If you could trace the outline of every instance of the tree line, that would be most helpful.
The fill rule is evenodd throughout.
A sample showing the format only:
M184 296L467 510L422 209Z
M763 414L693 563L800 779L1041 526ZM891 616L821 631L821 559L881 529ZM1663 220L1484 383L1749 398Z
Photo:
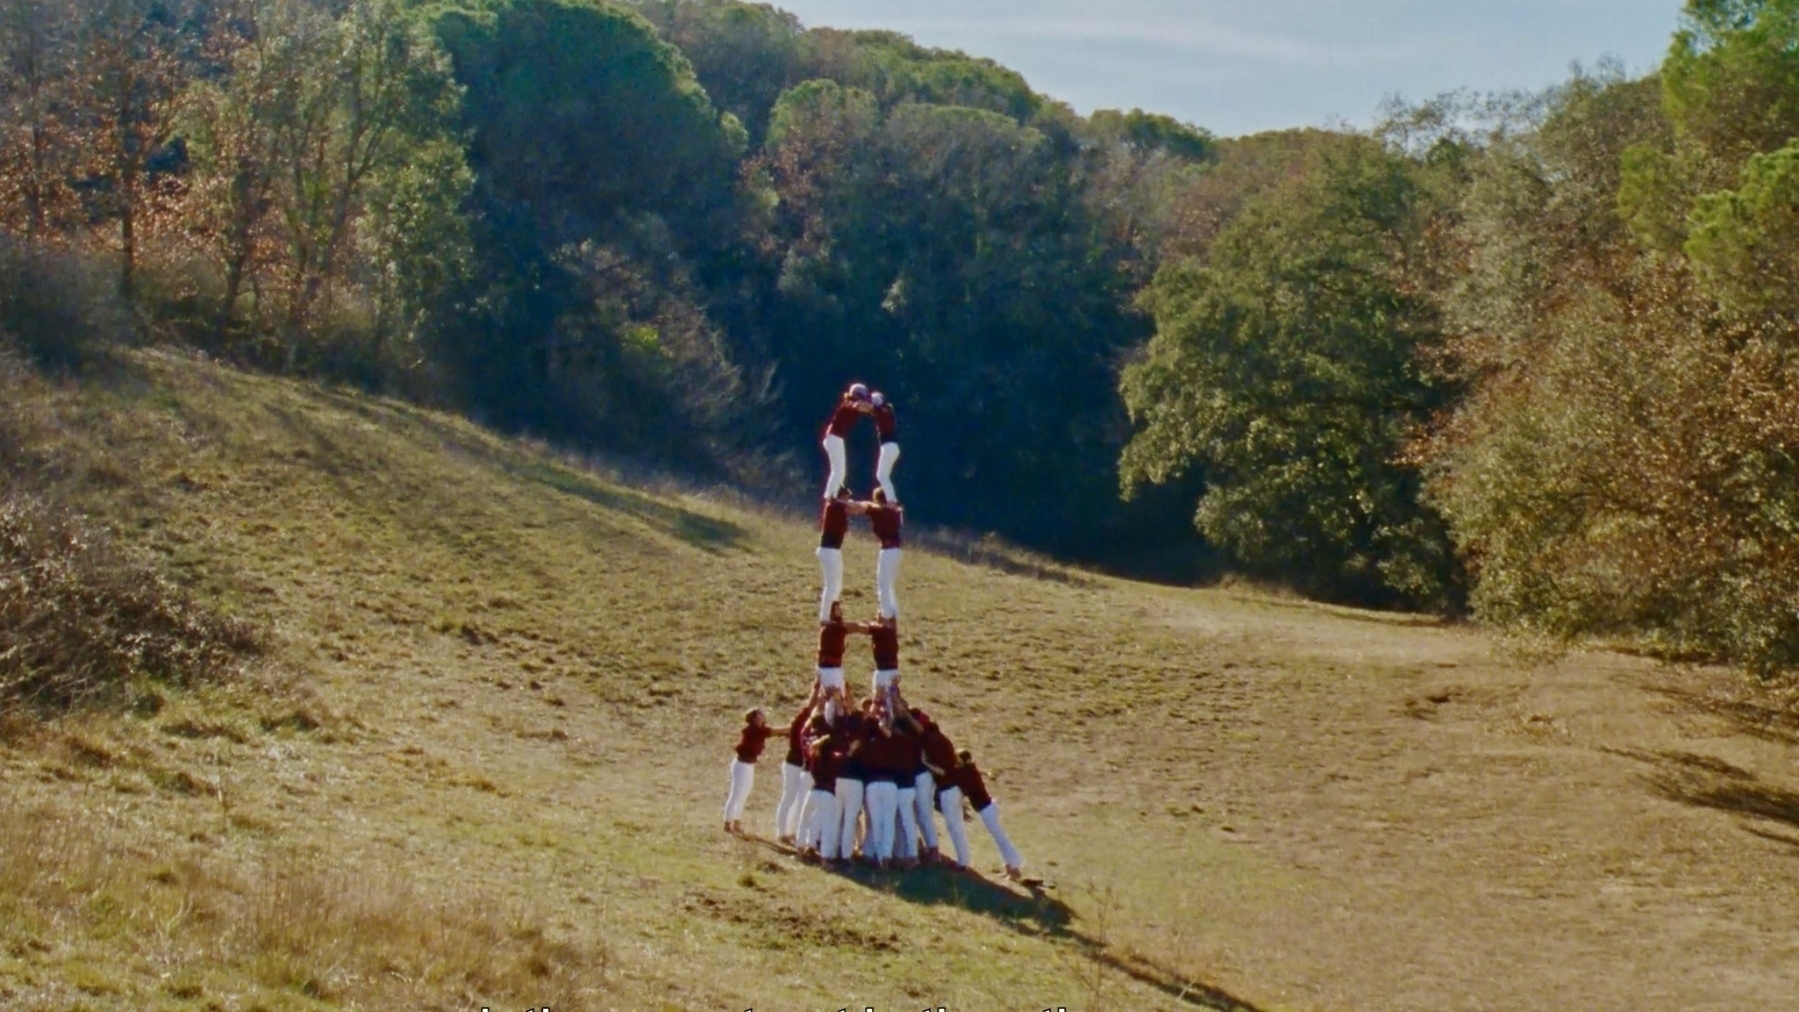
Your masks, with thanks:
M1145 111L1076 114L993 61L921 47L898 33L809 29L776 7L722 0L0 0L0 230L14 249L105 264L147 330L251 363L390 389L513 428L777 488L810 474L821 410L849 378L875 381L903 408L906 502L916 517L1139 572L1189 579L1227 566L1336 600L1475 616L1559 637L1604 635L1772 670L1799 661L1793 325L1799 322L1799 0L1689 0L1664 64L1643 77L1602 66L1539 94L1447 97L1388 109L1372 131L1297 130L1230 139Z

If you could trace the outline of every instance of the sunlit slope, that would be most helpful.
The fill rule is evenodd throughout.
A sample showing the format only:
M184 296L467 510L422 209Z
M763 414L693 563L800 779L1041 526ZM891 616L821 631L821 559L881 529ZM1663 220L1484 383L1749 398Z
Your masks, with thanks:
M787 714L809 687L816 580L810 523L700 495L635 487L441 414L162 355L144 355L120 378L48 393L91 507L226 601L276 629L278 664L316 692L317 721L247 690L172 697L161 713L78 720L4 746L8 825L56 823L82 841L82 867L61 872L104 902L47 890L20 853L48 854L16 829L5 877L37 907L0 938L0 995L26 1007L429 1008L683 1009L1518 1008L1755 1007L1755 996L1799 993L1799 953L1787 928L1796 813L1780 807L1792 733L1742 734L1737 710L1649 690L1668 677L1621 657L1578 657L1535 672L1497 657L1477 633L1267 599L1145 587L1069 573L1030 579L913 551L901 577L907 686L982 763L1031 870L1054 883L1042 895L974 878L833 876L718 831L730 742L747 705ZM347 950L295 925L309 904L391 942ZM873 544L859 533L847 552L851 614L872 611ZM770 749L745 824L765 836L778 790L778 749ZM1765 801L1745 833L1717 788ZM998 859L976 823L977 865L991 874ZM414 939L397 925L442 923Z

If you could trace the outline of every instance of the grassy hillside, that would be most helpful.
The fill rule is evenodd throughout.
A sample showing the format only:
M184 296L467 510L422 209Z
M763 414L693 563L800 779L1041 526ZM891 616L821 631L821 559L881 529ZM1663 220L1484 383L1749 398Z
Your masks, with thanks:
M697 494L646 489L406 405L146 353L83 385L30 384L7 393L62 490L211 599L268 627L273 647L253 677L216 688L162 692L121 714L82 713L47 724L12 716L0 738L0 1005L31 1009L840 1009L1391 1009L1775 1007L1799 992L1799 945L1791 931L1799 840L1799 720L1775 693L1749 691L1726 676L1593 653L1534 665L1498 652L1477 632L1245 594L1152 588L1059 571L1029 579L914 551L902 576L909 686L955 737L981 755L1013 837L1053 887L1035 894L993 879L829 874L718 830L729 744L746 705L790 712L809 686L815 572L810 524ZM850 612L872 611L872 546L849 551ZM778 791L778 765L764 762L747 825L765 835ZM977 863L991 874L998 860L976 824Z

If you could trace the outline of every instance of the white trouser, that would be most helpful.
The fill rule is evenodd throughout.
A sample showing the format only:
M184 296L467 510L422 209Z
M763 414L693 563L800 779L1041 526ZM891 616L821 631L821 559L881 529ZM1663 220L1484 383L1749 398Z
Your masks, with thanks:
M878 697L884 696L899 678L899 672L895 670L884 669L874 671L872 682L872 694Z
M836 783L835 798L837 804L839 827L838 857L849 858L855 850L857 820L863 807L864 787L863 781L840 777Z
M1022 858L1005 833L999 821L999 813L996 801L978 813L997 846L1006 867L1010 869L1022 868Z
M821 857L834 861L838 854L839 828L837 798L833 792L813 788L808 794L804 807L798 844L802 849L817 848Z
M916 788L910 784L903 782L898 786L897 796L898 834L893 856L908 860L918 857L917 839L918 835L918 824L916 806Z
M935 795L935 785L933 775L927 770L918 774L914 787L914 803L916 816L926 849L935 850L939 845L933 814Z
M834 689L842 690L846 688L844 675L841 667L833 668L817 668L818 683L825 689Z
M821 623L829 621L831 605L840 599L843 587L843 562L841 549L820 547L815 551L821 566L823 587L819 607L819 619Z
M900 501L892 482L892 471L900 456L900 445L896 442L883 442L880 446L876 472L877 481L884 493L886 500L890 503L896 503Z
M775 817L777 838L784 839L796 836L800 822L800 810L806 796L811 789L810 775L802 767L783 761L782 768L782 794Z
M866 786L865 800L870 821L869 838L864 848L864 857L879 861L890 860L894 855L895 831L895 818L897 813L898 795L897 785L888 781L869 781Z
M879 615L884 618L898 618L899 608L897 600L897 583L903 549L895 548L883 548L878 552L876 574Z
M730 789L725 806L724 821L735 822L741 818L753 787L755 766L733 758L730 769Z
M945 821L946 831L951 841L956 857L956 865L966 868L970 863L970 850L963 818L963 795L958 787L947 787L938 794L938 804Z
M847 457L845 440L840 436L828 433L821 442L828 459L830 468L824 492L824 499L835 499L847 477Z

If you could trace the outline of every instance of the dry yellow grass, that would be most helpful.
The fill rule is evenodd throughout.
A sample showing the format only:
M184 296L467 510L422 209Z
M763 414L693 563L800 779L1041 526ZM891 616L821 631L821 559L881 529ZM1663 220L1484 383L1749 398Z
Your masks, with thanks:
M247 375L172 355L142 354L103 382L26 391L38 451L57 457L64 490L206 595L274 630L268 668L241 685L163 693L162 705L6 728L0 745L0 1004L7 1008L839 1009L1214 1009L1747 1008L1799 991L1799 958L1788 927L1799 808L1786 784L1798 734L1780 710L1714 673L1676 673L1606 654L1528 668L1496 655L1477 632L1248 594L1148 588L1052 568L1031 579L915 552L903 575L908 683L959 741L977 751L1031 866L1057 884L1041 895L974 878L831 876L717 829L729 742L745 706L793 707L808 686L816 573L809 524L696 492L642 489L406 404ZM765 761L746 823L766 835L779 771ZM851 612L872 610L872 558L850 551ZM997 861L975 825L978 862Z

